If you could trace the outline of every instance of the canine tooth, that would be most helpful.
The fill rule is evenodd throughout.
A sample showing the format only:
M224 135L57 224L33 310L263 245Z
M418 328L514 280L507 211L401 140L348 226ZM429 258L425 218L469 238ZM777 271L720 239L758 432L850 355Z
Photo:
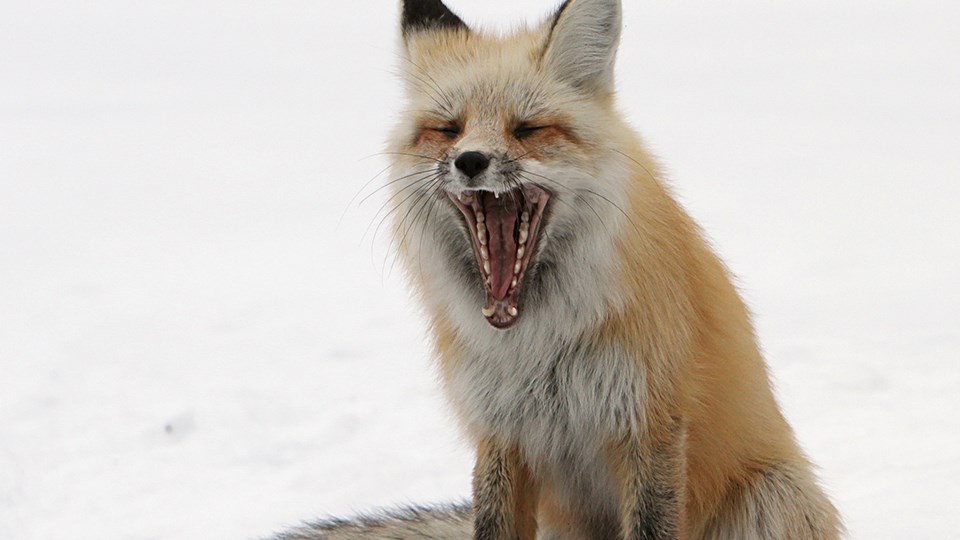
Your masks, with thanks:
M521 216L521 221L524 223L528 223L530 218L529 213L530 212L524 211Z
M516 288L518 284L518 279L519 278L515 277L512 279L511 288Z
M497 199L501 198L500 197L500 196L499 192L494 192L496 200Z
M495 308L494 306L490 306L488 307L484 307L482 310L482 314L486 317L491 317L495 312Z
M515 265L514 268L514 273L519 275L522 265L521 261L518 260Z
M491 271L491 267L489 261L484 261L483 265L484 269L485 272L489 275Z
M516 317L518 314L518 309L514 306L509 306L507 309L508 314L513 317Z
M480 253L483 260L485 261L489 260L489 254L488 250L486 246L481 246L481 248Z
M528 232L529 231L522 228L520 229L519 238L519 242L522 246L523 245L525 244L528 238Z
M525 247L526 246L522 245L518 248L517 254L517 258L520 259L524 256L525 251Z

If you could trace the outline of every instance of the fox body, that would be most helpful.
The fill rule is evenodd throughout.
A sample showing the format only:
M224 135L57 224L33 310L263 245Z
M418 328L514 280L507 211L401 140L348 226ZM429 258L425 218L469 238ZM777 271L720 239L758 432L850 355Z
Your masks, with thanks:
M613 71L622 20L620 0L569 0L545 23L504 37L475 32L438 0L406 0L403 5L403 68L409 105L391 139L395 228L404 262L430 318L444 389L477 452L471 513L461 512L475 539L827 539L839 537L841 526L836 512L820 488L775 400L747 312L726 271L662 181L660 170L615 108ZM387 519L362 532L327 533L329 538L374 536L400 519Z

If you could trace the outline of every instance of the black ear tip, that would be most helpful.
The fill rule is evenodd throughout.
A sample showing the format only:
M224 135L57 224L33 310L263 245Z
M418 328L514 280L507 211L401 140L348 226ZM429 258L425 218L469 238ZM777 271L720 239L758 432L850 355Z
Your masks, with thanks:
M417 31L431 29L467 29L467 25L439 0L403 0L402 28L404 35Z

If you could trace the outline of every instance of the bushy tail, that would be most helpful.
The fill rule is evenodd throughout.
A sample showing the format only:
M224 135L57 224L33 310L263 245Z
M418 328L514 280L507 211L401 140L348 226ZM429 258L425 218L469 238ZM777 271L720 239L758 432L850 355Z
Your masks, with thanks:
M461 504L433 507L413 507L390 511L348 519L332 519L310 524L276 536L273 540L370 540L383 539L470 540L473 532L473 515L469 504Z

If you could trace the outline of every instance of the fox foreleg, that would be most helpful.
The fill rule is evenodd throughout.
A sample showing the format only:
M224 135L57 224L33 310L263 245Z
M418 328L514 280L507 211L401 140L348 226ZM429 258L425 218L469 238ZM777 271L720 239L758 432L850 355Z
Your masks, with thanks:
M641 437L628 437L612 447L614 467L619 484L621 516L621 540L686 540L685 525L685 482L684 433L680 422L674 422L657 433Z
M479 445L473 479L473 502L475 511L474 540L535 540L537 528L536 518L537 492L529 470L522 460L518 450L489 439Z

